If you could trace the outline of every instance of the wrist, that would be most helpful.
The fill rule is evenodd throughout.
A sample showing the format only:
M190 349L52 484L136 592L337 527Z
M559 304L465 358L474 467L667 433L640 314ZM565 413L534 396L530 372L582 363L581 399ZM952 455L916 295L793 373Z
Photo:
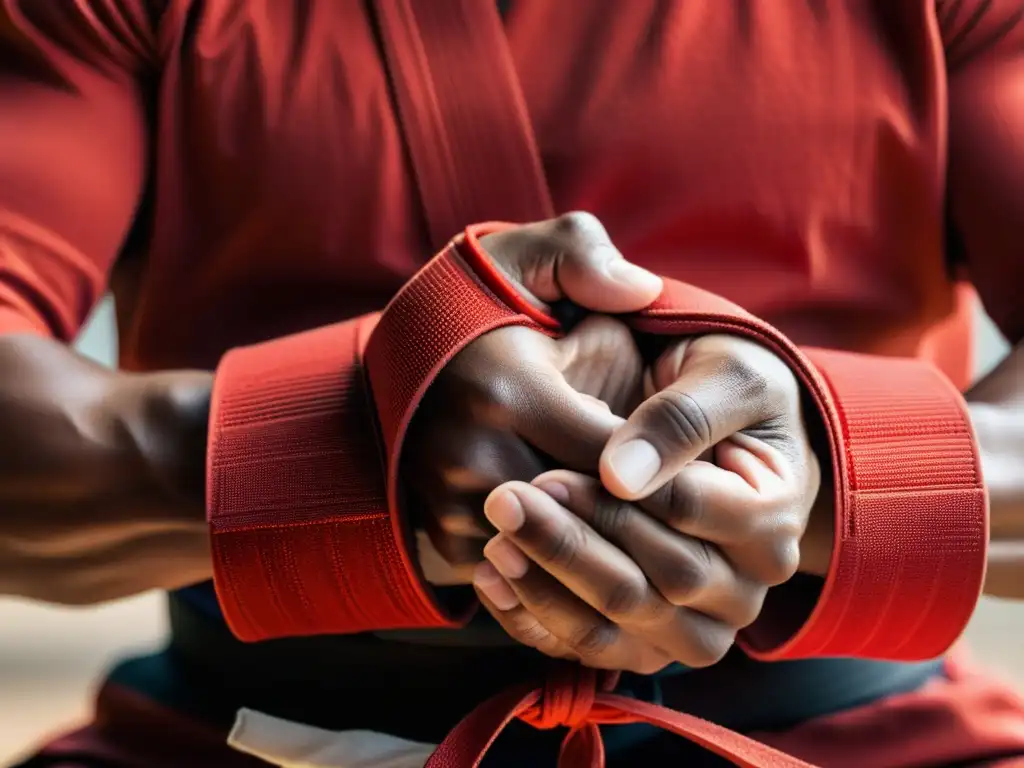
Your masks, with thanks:
M185 522L193 522L205 528L205 461L212 375L202 372L185 371L147 374L123 374L108 398L120 433L124 435L132 458L127 464L138 472L146 501L145 506L158 515Z

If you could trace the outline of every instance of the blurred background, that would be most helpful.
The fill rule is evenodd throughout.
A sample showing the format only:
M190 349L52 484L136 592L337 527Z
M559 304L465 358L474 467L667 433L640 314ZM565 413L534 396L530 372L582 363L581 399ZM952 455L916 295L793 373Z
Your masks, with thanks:
M166 628L161 595L149 594L93 609L59 609L0 597L0 766L11 766L18 756L49 733L69 727L89 715L91 690L110 663L125 652L158 647ZM976 655L1024 687L1024 653L1020 640L1024 633L1024 605L989 601L982 603L967 634ZM101 306L79 342L82 350L99 361L112 365L117 356L111 304ZM1005 353L1006 345L984 317L979 325L977 368L980 376Z

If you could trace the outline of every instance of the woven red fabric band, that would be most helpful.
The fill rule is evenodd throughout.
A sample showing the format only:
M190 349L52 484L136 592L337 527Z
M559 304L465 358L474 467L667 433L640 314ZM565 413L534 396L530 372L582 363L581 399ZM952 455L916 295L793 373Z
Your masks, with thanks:
M451 626L459 622L439 608L418 573L402 523L398 460L406 428L420 398L443 365L467 343L499 325L522 324L552 333L557 323L523 302L479 248L476 227L424 267L391 302L370 337L366 354L375 410L365 389L361 351L374 319L362 319L231 352L218 368L210 442L209 514L217 558L217 585L234 630L243 638L419 626ZM649 310L629 320L639 332L680 335L716 331L746 335L777 350L800 375L816 403L830 435L836 492L836 544L832 570L820 595L791 595L777 617L770 608L744 637L749 652L764 659L843 654L911 660L939 654L958 636L975 605L983 577L987 535L985 494L964 401L938 372L926 364L819 350L802 353L775 329L721 298L669 280L663 295ZM378 411L387 472L386 485L381 477L372 411ZM804 623L792 619L798 602Z
M403 618L407 627L436 622L433 606L408 600L404 545L394 539L385 493L380 449L362 363L362 350L378 317L370 316L230 352L218 367L212 400L207 465L207 511L212 540L215 582L219 601L232 632L246 641L293 635L339 633L384 626L379 612Z
M935 367L919 361L887 359L835 351L813 349L804 351L829 389L833 409L828 426L835 432L836 532L831 568L820 595L783 586L774 602L781 610L765 613L746 635L748 653L767 659L825 656L849 656L914 661L940 655L956 640L973 612L983 586L988 538L988 505L974 436L963 397ZM796 632L786 618L803 600L810 617Z
M365 345L365 365L373 398L367 393L361 351L374 318L365 318L229 353L217 371L208 460L208 502L218 594L233 631L244 639L405 627L456 626L460 618L444 613L417 569L403 515L399 463L405 434L418 403L443 366L468 343L494 328L518 324L557 334L557 322L525 303L479 247L477 236L501 225L480 225L471 229L423 268L388 305ZM717 296L668 280L662 297L646 311L627 319L636 331L674 336L723 331L752 338L778 352L800 376L828 431L835 482L836 533L832 567L822 590L769 604L742 641L750 654L767 660L838 654L914 660L939 654L961 633L981 590L987 539L987 505L975 446L962 398L936 370L915 361L895 361L816 350L801 352L777 330ZM741 765L763 768L806 765L736 734L677 712L597 691L592 682L555 683L551 691L515 690L482 704L447 739L429 764L434 768L474 766L506 723L519 716L532 723L545 696L572 700L573 727L563 749L563 765L599 766L604 758L595 723L651 722L690 738Z
M662 334L725 332L748 336L777 351L799 375L817 408L829 435L835 491L835 537L830 571L821 590L807 590L800 582L776 588L756 622L740 637L747 654L766 660L848 655L895 660L920 660L940 655L962 634L980 595L985 569L988 534L987 498L980 474L980 462L963 398L935 368L924 362L820 350L800 351L777 330L720 298L684 284L669 281L657 304L630 321L636 330Z

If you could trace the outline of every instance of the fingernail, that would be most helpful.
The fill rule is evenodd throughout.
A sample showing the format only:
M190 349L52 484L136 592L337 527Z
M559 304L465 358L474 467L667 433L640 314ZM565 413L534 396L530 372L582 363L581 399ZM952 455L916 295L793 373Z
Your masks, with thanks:
M510 491L504 491L491 495L486 501L484 507L485 516L498 530L512 532L516 531L524 525L525 517L524 512L518 497Z
M490 562L484 562L476 566L473 578L473 583L495 607L503 611L509 611L518 606L520 602L514 591Z
M554 481L545 481L535 486L549 495L553 499L564 506L568 504L570 500L570 494L568 489L563 483Z
M645 440L637 439L625 443L614 450L609 457L608 462L611 470L622 485L631 493L636 493L642 490L655 476L661 468L661 459L655 447Z
M628 261L615 259L608 264L607 271L610 277L616 281L637 289L656 293L660 293L662 286L662 280L652 273Z
M525 555L512 543L501 537L495 537L484 547L484 555L499 573L507 579L518 579L524 576L528 568L528 562Z

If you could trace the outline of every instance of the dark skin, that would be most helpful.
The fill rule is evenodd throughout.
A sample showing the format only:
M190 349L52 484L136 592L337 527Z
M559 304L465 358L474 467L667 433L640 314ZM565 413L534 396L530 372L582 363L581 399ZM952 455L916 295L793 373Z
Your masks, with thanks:
M695 397L695 423L707 423L714 454L693 460L704 441L698 428L679 430L678 435L698 435L697 446L666 440L647 410L682 392L702 391L687 387L688 351L709 342L716 347L716 363L740 349L735 338L709 336L672 345L653 368L649 399L613 435L600 460L600 480L562 469L542 474L529 484L513 481L500 486L486 499L485 512L500 530L485 547L486 562L477 567L474 583L482 602L511 636L550 655L576 659L589 666L650 673L676 660L696 666L717 661L731 645L737 631L755 618L766 585L783 581L798 556L800 571L823 576L828 571L832 548L831 488L814 494L813 456L794 403L784 405L797 391L786 375L763 377L755 367L740 376L748 382L770 382L767 406L780 415L759 421L748 395L722 410L723 402ZM1024 421L1021 417L1024 352L1019 348L968 393L969 410L978 441L991 504L991 538L984 591L990 596L1024 598L1024 482L1019 467L1024 451ZM650 438L667 461L643 489L627 488L610 465L615 449L641 435ZM745 365L773 365L759 354L742 354ZM726 419L753 422L730 435ZM807 525L799 539L799 554L792 549L802 519Z
M470 345L442 372L417 418L407 457L409 483L425 503L422 524L436 544L422 553L427 576L438 583L469 581L464 566L475 565L474 583L486 606L513 637L551 655L575 657L595 666L651 671L673 660L700 666L722 656L738 629L755 617L765 591L797 568L823 574L831 552L829 493L818 493L818 469L799 409L799 387L784 365L766 350L735 338L712 336L674 342L644 374L633 342L619 322L598 316L559 342L519 328L492 332ZM5 511L0 547L0 591L53 602L89 604L155 588L173 588L210 578L210 564L201 488L210 375L202 372L127 374L100 369L53 340L13 336L0 339L0 504ZM602 314L642 308L658 293L657 279L628 270L593 217L572 216L489 237L484 245L502 268L541 304L565 298ZM1015 469L1024 453L1024 429L1020 428L1021 356L1019 350L971 394L973 416L992 493L994 542L989 592L1019 596L1024 485Z
M203 472L211 373L189 371L136 374L106 370L53 340L29 336L0 336L0 507L4 512L0 537L0 592L64 604L92 604L152 589L172 589L209 579L212 573L203 496ZM599 312L621 312L642 308L657 296L661 283L655 276L626 263L593 217L579 214L489 237L486 245L497 263L540 303L564 298ZM573 340L555 344L513 332L484 337L464 351L462 367L443 377L459 402L493 389L492 415L499 422L521 418L505 409L493 384L516 377L520 393L541 410L527 415L539 435L538 412L554 417L592 446L588 459L595 462L600 443L610 432L607 410L565 383L560 390L550 384L560 363L577 382L585 373L587 355L573 350ZM454 437L442 434L448 419L440 414L433 429L447 445ZM441 488L440 496L455 497L458 491ZM510 476L501 474L486 491Z
M640 401L643 363L626 325L606 316L592 314L563 339L553 340L517 326L487 334L469 354L459 355L426 398L414 422L405 458L411 487L416 492L420 514L417 521L427 536L421 540L421 562L431 582L443 584L468 583L473 569L482 559L483 546L495 531L483 515L483 500L497 486L509 479L529 481L553 465L594 471L603 447L618 424ZM481 376L481 366L497 369L511 352L519 364L499 378Z
M0 422L4 428L0 447L0 509L4 510L0 550L0 592L62 604L84 605L122 597L153 588L172 589L208 578L211 570L202 491L206 425L211 375L199 372L132 374L109 371L54 341L36 336L0 337Z
M599 480L565 469L542 474L531 483L509 482L496 489L485 502L485 515L500 532L485 546L486 562L478 567L474 582L483 603L512 636L551 655L574 658L591 666L649 673L675 661L701 667L718 661L733 644L737 632L757 618L768 589L789 579L800 565L800 543L820 487L820 472L803 419L800 388L792 372L773 354L751 342L730 336L710 335L671 343L654 364L646 383L647 399L617 426L598 458Z

